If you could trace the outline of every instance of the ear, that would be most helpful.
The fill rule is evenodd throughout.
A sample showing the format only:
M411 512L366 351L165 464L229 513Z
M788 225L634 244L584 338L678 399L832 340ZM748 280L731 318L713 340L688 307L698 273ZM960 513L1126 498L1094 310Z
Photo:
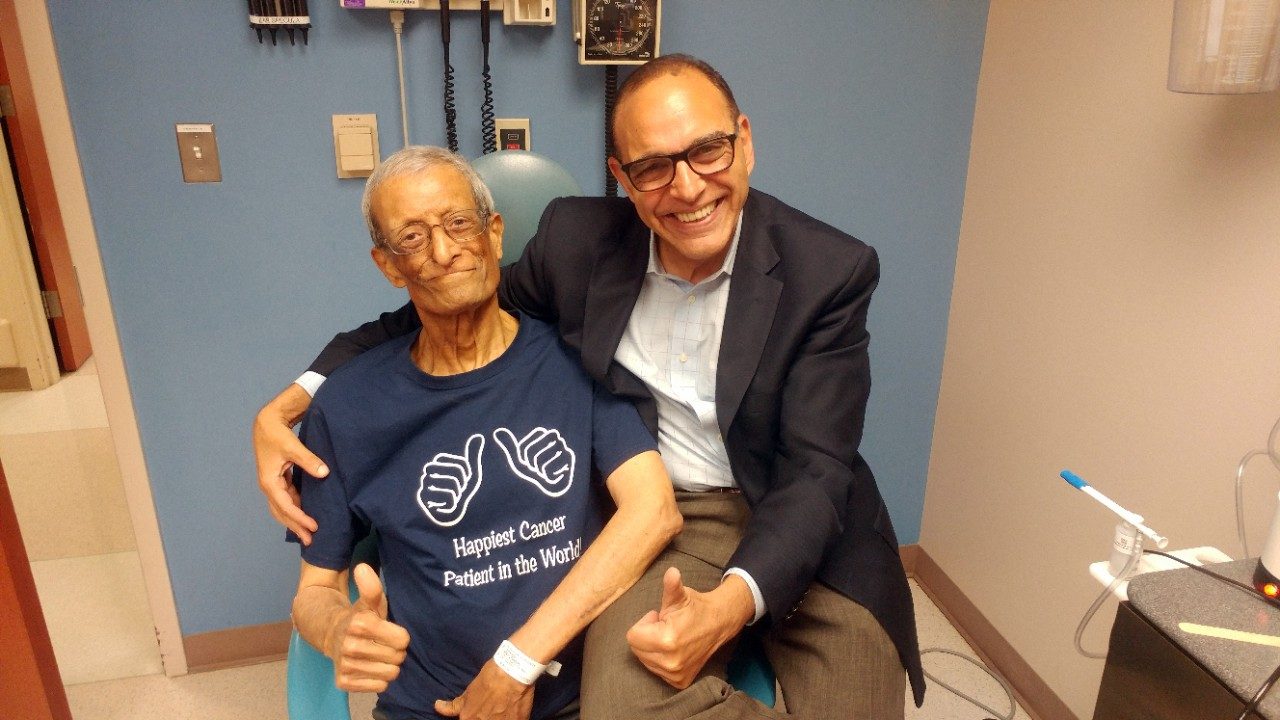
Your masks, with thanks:
M634 197L634 191L626 174L622 169L621 164L615 157L609 157L607 160L608 169L624 190L629 199Z
M390 253L386 251L380 246L373 246L370 251L371 257L381 272L394 287L403 288L407 287L407 281L394 261L394 256Z
M749 118L744 114L740 114L738 120L738 128L739 142L741 147L740 151L742 158L746 163L747 174L750 174L754 166L754 151Z
M504 227L504 222L501 213L494 212L489 220L488 227L488 231L491 251L499 263L501 262L503 253L503 243L502 243Z

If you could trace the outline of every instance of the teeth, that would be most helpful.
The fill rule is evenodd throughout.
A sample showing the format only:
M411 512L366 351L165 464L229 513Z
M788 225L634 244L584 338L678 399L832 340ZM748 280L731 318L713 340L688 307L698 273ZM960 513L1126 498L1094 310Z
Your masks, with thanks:
M674 213L678 220L686 223L695 222L704 218L711 214L717 204L713 202L699 209L689 213Z

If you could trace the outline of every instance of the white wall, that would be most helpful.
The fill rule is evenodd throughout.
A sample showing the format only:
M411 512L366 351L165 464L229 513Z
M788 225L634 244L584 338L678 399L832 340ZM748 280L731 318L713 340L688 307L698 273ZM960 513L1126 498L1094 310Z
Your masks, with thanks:
M1172 2L992 0L986 34L941 390L920 542L1078 716L1091 717L1103 663L1076 655L1071 640L1079 616L1100 589L1087 575L1087 563L1106 557L1114 519L1056 476L1070 467L1171 538L1171 548L1211 544L1238 557L1232 498L1233 472L1242 453L1262 445L1280 410L1280 93L1238 97L1178 95L1165 89ZM1263 461L1250 466L1249 527L1255 553L1275 504L1277 473ZM1114 605L1108 604L1086 638L1092 648L1104 647Z

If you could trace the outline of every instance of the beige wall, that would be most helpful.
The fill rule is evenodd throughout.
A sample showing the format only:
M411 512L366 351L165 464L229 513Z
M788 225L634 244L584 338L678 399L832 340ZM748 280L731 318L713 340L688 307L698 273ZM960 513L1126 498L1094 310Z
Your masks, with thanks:
M1171 538L1170 549L1209 544L1238 557L1231 490L1235 467L1243 452L1262 445L1280 410L1280 92L1256 96L1190 96L1165 90L1172 2L992 0L980 80L951 314L921 539L923 546L1080 718L1091 716L1103 663L1078 656L1071 645L1075 624L1100 587L1087 576L1087 563L1107 557L1114 518L1056 476L1070 467ZM1262 461L1250 466L1249 532L1255 554L1276 501L1277 473ZM1086 639L1091 648L1104 648L1114 604L1107 604Z

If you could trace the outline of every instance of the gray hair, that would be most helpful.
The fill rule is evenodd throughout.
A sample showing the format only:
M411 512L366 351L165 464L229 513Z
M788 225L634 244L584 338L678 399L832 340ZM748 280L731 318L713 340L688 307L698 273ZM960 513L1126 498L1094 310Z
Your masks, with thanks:
M406 147L389 156L381 162L367 180L361 202L361 210L373 244L380 246L383 242L372 214L371 204L373 195L385 182L398 177L420 173L440 167L450 167L456 170L468 181L476 207L482 218L486 220L494 215L494 203L490 192L483 180L466 159L460 155L441 147L416 145Z

